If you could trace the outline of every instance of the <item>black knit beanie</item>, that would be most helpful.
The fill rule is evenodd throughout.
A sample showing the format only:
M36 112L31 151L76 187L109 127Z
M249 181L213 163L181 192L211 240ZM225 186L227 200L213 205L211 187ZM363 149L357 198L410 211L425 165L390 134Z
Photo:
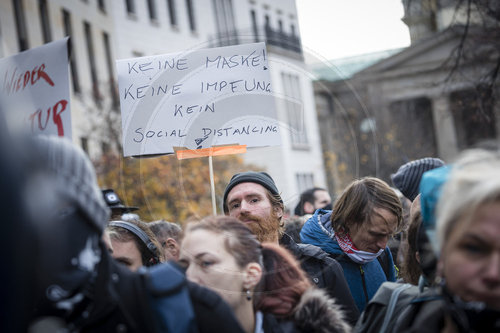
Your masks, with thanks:
M423 173L430 170L443 166L445 163L441 159L428 157L409 162L401 166L396 173L391 175L391 179L395 187L407 198L412 201L419 195L419 186Z
M249 172L238 173L233 176L230 181L225 190L223 200L223 205L224 213L228 214L228 208L226 202L228 194L232 188L241 183L250 182L260 184L268 190L274 195L279 195L279 193L275 183L271 176L265 172L261 172L247 171ZM283 202L281 198L280 196L280 201Z

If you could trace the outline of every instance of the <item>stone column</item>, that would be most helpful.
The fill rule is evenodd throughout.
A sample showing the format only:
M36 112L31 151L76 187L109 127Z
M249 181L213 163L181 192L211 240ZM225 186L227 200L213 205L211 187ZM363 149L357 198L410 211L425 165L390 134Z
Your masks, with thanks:
M435 96L432 100L432 108L435 133L437 144L437 149L439 157L440 157L448 163L452 159L458 154L458 145L455 126L452 114L450 108L449 98L446 94L445 96Z

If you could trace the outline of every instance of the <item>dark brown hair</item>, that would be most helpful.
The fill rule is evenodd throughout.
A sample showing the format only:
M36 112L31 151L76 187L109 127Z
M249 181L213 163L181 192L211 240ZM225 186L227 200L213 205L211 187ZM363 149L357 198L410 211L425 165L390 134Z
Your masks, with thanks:
M407 234L407 244L401 271L402 277L405 282L415 285L418 285L419 278L422 273L422 270L418 261L417 260L416 255L418 251L418 233L420 226L422 222L422 216L419 210L412 213L410 222Z
M400 201L394 190L390 188L388 184L378 178L370 177L366 177L354 181L345 189L335 203L332 214L331 219L333 230L340 233L349 233L352 227L356 225L360 225L370 220L373 214L374 208L382 208L388 210L397 217L397 226L396 230L399 230L402 224L402 209Z
M293 255L284 248L276 244L270 243L264 243L263 247L264 269L265 273L261 281L260 288L260 295L257 300L256 305L256 309L264 312L271 313L280 317L287 317L292 314L302 295L311 285L306 275Z

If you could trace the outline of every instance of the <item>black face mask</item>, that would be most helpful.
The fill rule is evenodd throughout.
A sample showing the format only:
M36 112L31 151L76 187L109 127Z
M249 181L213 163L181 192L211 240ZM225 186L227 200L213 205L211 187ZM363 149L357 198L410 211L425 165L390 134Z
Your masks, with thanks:
M443 294L447 305L447 309L449 314L461 333L499 332L500 332L500 311L489 308L482 302L465 302L458 297L451 294L443 283L442 286Z
M330 203L325 206L320 209L327 210L332 210L333 206L332 207L332 203Z

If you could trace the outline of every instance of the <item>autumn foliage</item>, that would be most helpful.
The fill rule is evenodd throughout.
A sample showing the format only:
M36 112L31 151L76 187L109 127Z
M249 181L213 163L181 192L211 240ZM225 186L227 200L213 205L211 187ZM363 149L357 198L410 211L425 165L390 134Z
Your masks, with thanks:
M103 156L94 163L97 172L99 184L102 189L113 188L125 205L140 207L137 212L144 221L163 219L183 224L187 219L198 218L213 214L210 187L209 164L208 157L180 160L173 156L161 156L149 158L125 158L109 154ZM251 170L252 167L244 164L241 156L237 155L213 157L215 189L217 204L217 213L221 214L223 192L232 175L237 172Z

